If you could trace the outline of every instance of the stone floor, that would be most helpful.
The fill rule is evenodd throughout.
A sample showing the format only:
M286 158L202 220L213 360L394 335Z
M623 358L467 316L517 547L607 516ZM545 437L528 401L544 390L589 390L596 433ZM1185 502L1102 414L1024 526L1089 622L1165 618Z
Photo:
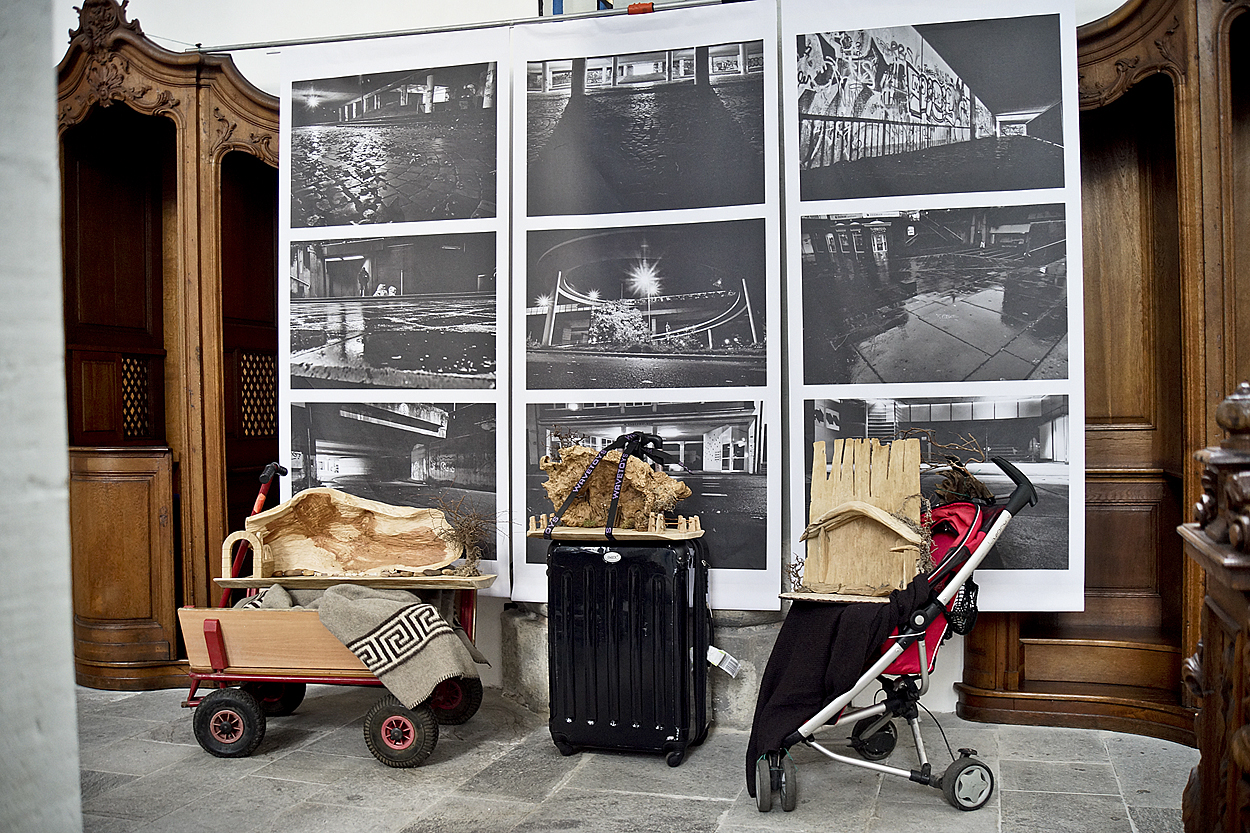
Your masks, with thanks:
M952 748L974 747L995 772L998 786L985 809L967 814L950 807L937 790L825 760L806 747L794 751L799 768L799 805L794 812L759 813L742 780L746 733L717 728L674 769L660 755L586 752L563 758L551 743L545 720L488 689L482 709L463 726L442 726L437 747L421 768L389 769L369 755L362 733L363 715L379 696L377 689L313 686L295 715L269 719L263 744L247 759L215 759L196 745L182 690L134 693L78 689L80 753L85 830L106 833L298 831L431 831L771 831L1071 831L1179 833L1181 791L1198 752L1171 743L1113 732L976 724L938 714ZM937 767L949 760L940 734L930 720L923 731L929 756ZM909 768L915 760L910 743L900 740L894 763Z

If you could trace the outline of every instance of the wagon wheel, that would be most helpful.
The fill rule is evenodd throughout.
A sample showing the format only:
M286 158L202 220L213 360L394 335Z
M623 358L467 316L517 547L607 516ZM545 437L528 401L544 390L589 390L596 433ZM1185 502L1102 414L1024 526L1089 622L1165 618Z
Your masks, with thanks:
M441 682L434 690L429 701L430 706L438 723L445 725L457 725L465 723L479 710L483 697L483 686L479 678L470 678L456 677Z
M306 691L306 684L301 682L251 682L241 685L242 689L252 694L258 701L264 714L268 717L286 716L292 714L303 701Z
M439 731L433 711L427 704L420 704L412 709L405 708L393 695L386 695L369 710L364 723L364 734L369 751L380 761L388 766L400 768L414 767L422 763L432 752L437 742Z
M252 694L237 688L226 688L214 691L205 697L196 709L193 718L193 729L196 739L205 750L214 756L228 758L249 756L263 740L266 726L265 717L260 704Z

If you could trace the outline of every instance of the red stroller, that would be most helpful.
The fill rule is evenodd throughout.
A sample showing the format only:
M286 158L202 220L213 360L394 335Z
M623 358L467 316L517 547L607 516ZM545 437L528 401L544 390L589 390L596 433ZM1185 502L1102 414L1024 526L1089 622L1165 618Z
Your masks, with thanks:
M747 783L761 813L771 809L775 792L786 812L797 806L797 769L788 749L803 743L834 760L938 788L955 808L975 811L987 803L995 786L992 772L971 749L962 749L942 774L935 774L926 756L918 719L920 698L927 692L938 648L949 632L967 633L975 620L976 584L970 579L1013 517L1026 506L1036 505L1038 495L1028 478L1004 459L992 460L1016 485L1004 506L958 501L934 507L932 528L934 570L892 595L888 604L795 602L786 618L763 677L747 757ZM893 718L902 717L911 728L919 765L910 771L878 762L890 756L898 740ZM835 753L812 738L819 729L850 725L850 745L863 759ZM869 707L848 709L854 697L879 682L883 698ZM826 646L826 663L813 662L813 646Z

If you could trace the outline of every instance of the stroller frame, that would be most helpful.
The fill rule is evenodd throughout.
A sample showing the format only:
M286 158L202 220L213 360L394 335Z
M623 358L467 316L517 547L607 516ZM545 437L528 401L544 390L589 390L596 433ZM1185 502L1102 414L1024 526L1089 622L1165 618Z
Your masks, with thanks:
M926 755L919 724L919 700L929 689L930 664L936 659L927 653L926 637L931 626L947 613L950 605L995 544L1009 523L1025 506L1037 505L1037 493L1029 479L1010 463L997 457L991 459L1016 485L985 536L965 560L959 558L962 541L930 576L931 584L947 583L922 607L911 614L907 622L892 639L894 643L865 671L851 688L833 699L783 741L782 749L765 752L756 763L755 782L757 807L762 813L771 810L773 792L779 793L783 810L792 811L797 804L797 769L788 749L803 743L830 759L883 774L901 777L942 790L947 801L959 810L976 810L986 805L994 790L994 776L988 766L976 758L976 750L963 748L941 775L935 775ZM892 753L897 737L891 718L903 717L909 726L916 749L919 767L909 770L876 762ZM863 756L863 760L834 752L812 738L817 731L853 724L851 746ZM892 674L886 670L913 644L918 648L919 674ZM854 698L878 681L886 699L867 707L848 709ZM947 628L937 629L939 645Z

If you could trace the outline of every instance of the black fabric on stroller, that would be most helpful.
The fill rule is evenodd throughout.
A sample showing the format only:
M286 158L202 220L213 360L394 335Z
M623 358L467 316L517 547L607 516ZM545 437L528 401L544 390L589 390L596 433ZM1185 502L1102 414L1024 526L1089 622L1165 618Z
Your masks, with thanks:
M906 622L911 613L928 602L931 588L925 575L917 576L906 588L892 592L888 602L839 603L794 601L782 625L761 681L746 757L746 779L750 795L755 796L755 765L762 753L782 747L784 739L838 695L848 691L858 680L868 663L877 657L892 632Z

